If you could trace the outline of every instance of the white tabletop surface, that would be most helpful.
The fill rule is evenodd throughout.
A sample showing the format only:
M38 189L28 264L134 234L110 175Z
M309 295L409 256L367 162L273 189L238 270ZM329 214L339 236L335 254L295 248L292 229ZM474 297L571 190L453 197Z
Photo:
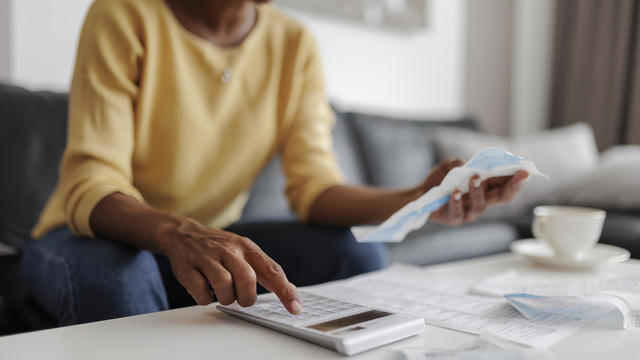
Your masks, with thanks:
M210 305L205 307L197 306L151 314L9 336L0 338L0 359L152 359L156 360L167 359L325 359L342 358L338 353L223 314ZM609 315L585 327L551 348L559 359L640 359L640 331L626 331L615 327ZM511 270L557 278L561 276L581 278L592 278L608 274L640 274L640 261L632 260L596 271L565 271L548 269L535 266L512 254L500 255L428 267L435 274L477 279ZM415 346L438 348L453 348L473 340L476 336L427 325L425 332L418 336L351 357L353 359L392 359L391 349Z

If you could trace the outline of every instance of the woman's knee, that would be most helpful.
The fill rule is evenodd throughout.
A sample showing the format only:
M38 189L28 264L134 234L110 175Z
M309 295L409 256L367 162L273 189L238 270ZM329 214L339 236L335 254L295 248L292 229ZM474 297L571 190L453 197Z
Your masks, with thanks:
M38 302L64 325L93 321L157 311L168 308L161 277L155 259L151 253L106 240L87 238L78 238L71 234L67 229L55 231L34 243L26 250L23 262L23 275L30 290Z
M168 309L168 303L161 276L154 256L149 252L136 249L102 240L96 240L101 244L90 250L94 253L86 259L76 259L70 269L76 277L72 283L76 296L82 299L92 299L92 304L82 309L91 312L81 315L88 320L94 310L102 310L101 318L114 318L134 315L164 310Z

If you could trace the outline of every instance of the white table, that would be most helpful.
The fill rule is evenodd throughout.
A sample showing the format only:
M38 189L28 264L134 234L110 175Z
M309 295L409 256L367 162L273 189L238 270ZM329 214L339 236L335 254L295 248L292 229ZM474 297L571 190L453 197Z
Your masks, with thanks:
M156 360L167 359L322 359L342 358L339 354L306 342L233 318L218 311L212 305L205 307L192 307L157 313L5 337L0 337L0 359L152 359ZM640 331L624 331L612 325L610 316L596 321L551 348L559 359L640 359ZM429 267L434 274L478 279L512 269L542 276L588 278L599 276L602 272L589 271L577 272L560 272L535 266L511 254L487 257ZM354 359L390 359L390 349L414 346L453 348L473 340L475 336L428 325L425 332L418 336L352 357ZM640 260L631 260L601 271L619 274L640 274Z

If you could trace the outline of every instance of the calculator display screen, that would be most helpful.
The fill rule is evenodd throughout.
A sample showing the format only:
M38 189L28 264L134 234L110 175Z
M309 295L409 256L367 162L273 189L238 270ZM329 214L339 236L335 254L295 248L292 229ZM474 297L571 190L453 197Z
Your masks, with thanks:
M375 310L368 311L348 316L308 326L306 327L313 329L324 332L330 331L372 320L392 315L391 313Z

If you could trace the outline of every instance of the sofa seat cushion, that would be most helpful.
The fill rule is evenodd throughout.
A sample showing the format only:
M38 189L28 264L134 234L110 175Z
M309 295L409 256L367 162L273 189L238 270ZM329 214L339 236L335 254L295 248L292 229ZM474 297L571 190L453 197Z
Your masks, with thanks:
M518 233L515 227L505 222L474 222L455 227L450 227L446 225L435 223L428 223L422 228L410 233L402 243L391 243L387 244L391 261L409 263L417 265L427 265L468 258L493 254L509 251L510 243L518 238Z

